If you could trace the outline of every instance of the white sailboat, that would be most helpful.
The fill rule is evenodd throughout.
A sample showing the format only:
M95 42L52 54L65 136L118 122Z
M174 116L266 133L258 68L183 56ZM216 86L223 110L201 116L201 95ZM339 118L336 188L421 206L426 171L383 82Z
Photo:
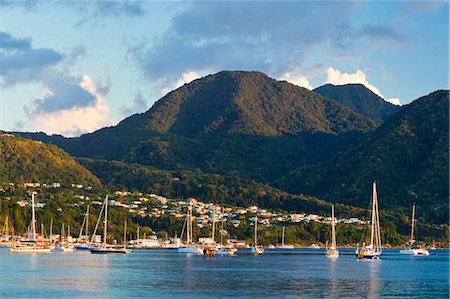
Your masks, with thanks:
M214 212L213 214L212 232L211 235L212 242L214 245L213 250L215 250L215 254L218 255L234 255L237 251L239 249L229 246L227 246L222 244L223 242L220 244L216 243L215 238L215 228L216 218ZM222 224L222 230L219 230L219 234L220 232L222 237L224 232L223 227L223 221Z
M103 207L105 212L104 217L105 217L104 222L104 228L103 243L99 246L90 248L89 251L94 254L125 254L129 253L129 250L127 250L126 245L126 238L124 238L124 246L122 247L115 246L111 246L107 244L107 237L108 215L108 196L106 196L102 209L102 210L99 216L99 220L100 220L103 209ZM96 231L96 230L98 226L99 221L98 220L93 236L94 239ZM124 233L126 237L126 221L125 223L125 226Z
M43 242L37 242L36 233L36 229L35 200L35 192L32 192L32 219L31 223L32 233L32 239L30 240L23 241L13 244L10 248L10 253L50 253L53 248L52 246L49 246Z
M414 203L412 211L411 232L410 239L408 243L406 244L406 248L402 250L399 251L400 254L410 255L419 256L429 256L429 251L416 243L414 235L415 221L415 205Z
M90 246L89 239L90 234L89 233L89 205L87 205L86 212L83 219L82 225L80 229L79 236L76 244L74 244L76 250L89 250ZM83 229L85 232L84 236L83 234Z
M283 225L282 232L282 241L281 245L275 247L278 249L294 249L294 246L293 245L289 245L285 244L285 228ZM277 241L278 243L278 240Z
M382 252L381 247L381 236L379 216L378 200L377 195L376 181L374 181L373 184L372 196L371 229L371 233L370 244L366 245L365 241L361 248L357 248L355 252L357 259L379 259Z
M10 239L11 237L9 231L9 216L6 216L4 224L1 235L0 236L0 249L3 248L9 248L10 246Z
M192 207L190 204L187 208L186 221L185 220L186 234L186 244L185 244L178 248L178 252L181 253L189 253L202 254L202 248L198 247L193 241L193 236L192 231L193 233L192 220ZM183 232L184 234L184 230L183 228Z
M331 221L332 227L332 238L331 246L328 248L326 248L325 255L329 258L338 258L339 256L339 251L337 248L336 240L335 223L334 209L334 205L332 205L332 217Z
M257 221L258 219L256 215L255 217L255 222L254 239L254 243L252 249L251 247L251 252L254 254L263 254L264 252L264 247L261 245L257 245Z

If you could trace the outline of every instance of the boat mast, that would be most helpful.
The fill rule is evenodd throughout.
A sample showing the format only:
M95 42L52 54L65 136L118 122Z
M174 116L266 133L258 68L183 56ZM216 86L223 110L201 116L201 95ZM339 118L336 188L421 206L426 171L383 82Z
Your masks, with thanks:
M374 235L375 231L376 213L376 183L374 180L373 184L372 197L372 204L371 231L371 240L370 244L371 248L374 248Z
M283 225L282 232L282 246L284 246L285 242L285 228Z
M124 249L126 249L126 242L127 244L126 239L126 235L127 223L127 219L125 219L124 228Z
M52 231L53 222L53 218L51 218L50 229L50 235L49 239L51 243L52 239L51 241L52 238L53 229Z
M86 219L86 234L84 235L89 236L89 205L87 206Z
M375 215L375 227L376 241L375 239L376 245L376 251L380 251L381 247L381 233L379 216L379 212L378 199L376 187L376 182L374 182L374 205L375 211L374 209Z
M336 249L336 243L335 226L335 222L334 209L334 205L332 205L332 249Z
M107 231L107 218L108 202L108 196L106 196L105 201L105 212L104 229L104 239L103 246L106 247Z
M254 240L254 245L256 249L257 243L257 216L255 216L255 225Z
M32 192L32 227L33 241L36 241L36 232L35 225L36 221L35 212L35 205L34 200L35 192Z
M413 243L414 241L414 237L415 221L415 204L413 204L412 216L411 227L411 231L410 242Z
M215 239L215 213L213 212L212 227L212 231L211 238L214 243Z
M139 234L139 231L140 227L138 224L137 231L137 239L139 239L140 232Z

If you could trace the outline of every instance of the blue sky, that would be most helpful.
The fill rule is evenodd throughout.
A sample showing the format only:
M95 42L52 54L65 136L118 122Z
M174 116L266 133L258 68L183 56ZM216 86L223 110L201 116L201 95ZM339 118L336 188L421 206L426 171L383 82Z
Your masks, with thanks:
M354 1L282 1L223 1L190 2L116 1L51 1L45 2L23 1L0 1L0 130L38 131L74 136L115 124L130 114L146 111L167 92L191 80L223 70L255 70L263 72L274 78L287 81L310 89L326 84L362 83L387 100L404 104L438 89L448 89L449 17L448 1Z

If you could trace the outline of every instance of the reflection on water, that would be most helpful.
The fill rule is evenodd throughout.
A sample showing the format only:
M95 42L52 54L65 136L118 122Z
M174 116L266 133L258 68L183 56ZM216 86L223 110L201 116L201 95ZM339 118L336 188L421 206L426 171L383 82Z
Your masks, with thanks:
M265 255L255 256L241 251L236 257L217 257L213 259L205 259L200 255L187 256L170 250L137 250L128 255L93 255L88 252L63 253L46 255L15 255L0 252L0 267L4 275L0 276L0 297L118 297L171 297L178 296L229 297L244 296L267 297L287 296L309 298L331 298L350 297L354 298L407 297L448 297L448 254L413 259L399 256L397 251L383 251L383 259L378 261L357 261L351 250L341 250L341 256L336 260L326 258L323 251L302 249L287 253L269 249Z
M370 260L369 263L369 281L370 285L367 297L374 297L378 298L380 296L379 291L380 293L380 287L379 274L380 264L384 261L380 260Z

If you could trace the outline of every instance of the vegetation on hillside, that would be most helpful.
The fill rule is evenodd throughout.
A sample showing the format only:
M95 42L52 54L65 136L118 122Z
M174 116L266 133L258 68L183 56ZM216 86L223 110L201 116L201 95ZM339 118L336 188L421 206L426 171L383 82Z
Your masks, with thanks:
M361 207L366 207L370 194L370 184L375 178L378 182L381 209L397 209L408 214L413 203L419 205L418 217L437 224L448 223L449 214L449 151L448 147L449 141L449 91L438 91L421 98L408 105L373 132L369 133L352 146L338 153L330 160L314 165L305 166L287 175L276 184L281 188L294 193L305 193L333 202L338 202Z
M0 183L17 183L34 182L51 184L55 182L68 185L71 184L83 184L87 186L97 187L100 185L100 181L86 169L81 166L68 154L56 146L51 144L48 145L39 141L34 141L10 134L0 134Z
M381 123L399 110L400 110L400 106L394 105L386 101L371 91L361 84L349 84L336 86L331 84L326 84L313 90L317 93L328 98L335 100L346 107L378 122Z

